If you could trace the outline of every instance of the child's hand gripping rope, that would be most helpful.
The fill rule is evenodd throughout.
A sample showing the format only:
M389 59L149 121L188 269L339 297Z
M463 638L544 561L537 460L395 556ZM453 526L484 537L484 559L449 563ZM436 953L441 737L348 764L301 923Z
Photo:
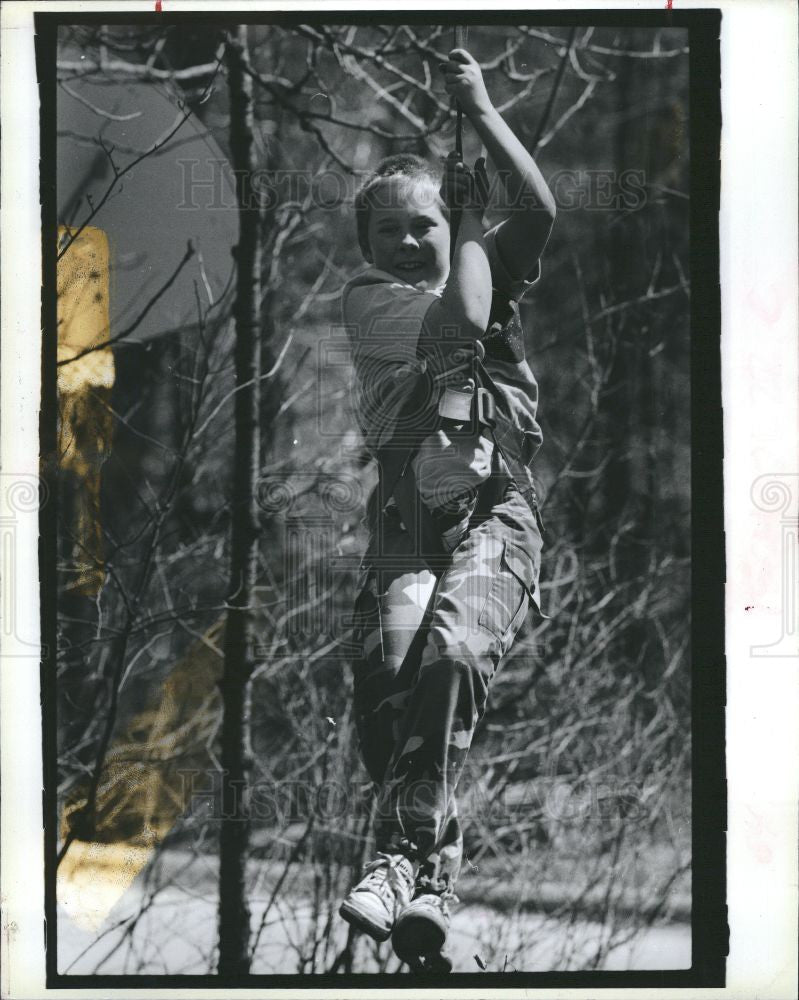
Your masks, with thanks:
M488 200L489 186L484 157L476 161L473 173L471 172L455 150L446 159L440 195L450 212L450 261L454 259L455 248L460 227L460 219L462 211L474 211L482 218Z
M445 78L445 87L449 95L456 100L463 111L469 118L491 111L493 107L487 92L479 64L465 49L455 48L449 52L447 61L439 64Z
M441 195L451 214L451 260L453 255L462 211L475 211L482 217L488 201L489 188L485 158L481 157L476 161L473 172L468 169L462 160L461 113L465 112L470 117L492 108L479 65L465 49L457 48L450 51L448 61L439 64L445 76L445 85L457 111L456 148L446 159Z
M485 159L481 156L475 163L473 171L469 169L456 152L451 152L445 160L444 173L440 192L442 199L450 210L463 211L477 211L482 216L488 200L489 186Z

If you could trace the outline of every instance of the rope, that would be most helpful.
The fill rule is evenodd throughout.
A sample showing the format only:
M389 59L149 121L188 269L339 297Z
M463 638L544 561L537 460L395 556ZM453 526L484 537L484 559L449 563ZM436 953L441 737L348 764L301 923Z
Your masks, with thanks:
M463 112L458 101L454 98L454 106L456 114L455 137L455 152L458 160L463 161ZM460 210L454 208L451 213L451 221L450 264L454 258L454 254L460 222ZM455 25L454 30L454 48L465 48L468 30L463 26Z

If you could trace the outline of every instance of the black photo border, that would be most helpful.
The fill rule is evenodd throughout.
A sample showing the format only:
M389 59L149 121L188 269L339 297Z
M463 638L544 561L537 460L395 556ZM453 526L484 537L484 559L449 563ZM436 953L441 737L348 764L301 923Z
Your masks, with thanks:
M43 720L44 830L46 979L48 988L71 989L153 988L212 989L235 987L310 990L356 988L593 988L691 988L724 987L729 938L726 899L726 832L724 594L725 580L719 231L721 109L720 10L711 8L685 10L583 9L480 11L259 11L146 13L98 11L92 13L72 11L63 10L34 13L37 75L40 101L40 184L42 239L42 394L40 416L40 470L50 497L40 510L39 562L43 660L40 667ZM57 973L56 881L57 825L56 778L56 487L56 66L57 29L63 25L121 24L290 24L373 23L378 16L382 23L435 24L526 24L544 26L677 27L689 30L691 422L692 874L692 964L690 969L592 972L455 973L439 979L383 974L332 975L318 974L252 975L236 981L213 975L66 975Z

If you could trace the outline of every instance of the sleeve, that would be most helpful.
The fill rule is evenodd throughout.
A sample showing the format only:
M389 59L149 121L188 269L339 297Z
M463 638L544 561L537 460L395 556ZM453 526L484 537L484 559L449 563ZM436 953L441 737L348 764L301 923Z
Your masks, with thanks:
M496 239L497 234L502 222L488 231L484 236L491 269L493 288L508 298L518 302L539 279L541 274L541 262L539 258L526 279L515 279L509 273L506 265L500 254Z
M372 452L381 447L393 436L400 409L417 383L420 369L417 359L417 347L425 315L437 298L433 292L422 292L387 275L387 280L366 281L345 288L342 303L342 314L352 348L352 358L355 374L355 405L358 421L367 446Z

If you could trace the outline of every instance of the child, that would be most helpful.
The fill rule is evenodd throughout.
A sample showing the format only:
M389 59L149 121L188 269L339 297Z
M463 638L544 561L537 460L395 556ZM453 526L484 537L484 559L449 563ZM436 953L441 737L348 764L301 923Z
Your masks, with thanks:
M490 102L478 64L464 49L453 49L443 67L448 93L456 99L492 158L514 207L508 219L485 234L482 225L484 187L464 165L449 159L443 183L424 159L402 153L383 162L355 198L359 241L369 268L346 284L342 299L343 316L353 347L358 419L369 451L379 460L380 481L367 506L370 534L356 606L354 682L355 714L362 758L376 788L376 857L340 907L341 916L379 941L391 937L395 952L415 969L452 969L444 948L448 926L448 906L460 868L463 843L454 795L475 727L484 710L489 682L520 628L530 603L537 609L542 526L528 466L542 439L536 419L537 385L525 360L516 302L540 276L539 260L554 221L555 203L535 163ZM459 226L450 256L455 205Z

